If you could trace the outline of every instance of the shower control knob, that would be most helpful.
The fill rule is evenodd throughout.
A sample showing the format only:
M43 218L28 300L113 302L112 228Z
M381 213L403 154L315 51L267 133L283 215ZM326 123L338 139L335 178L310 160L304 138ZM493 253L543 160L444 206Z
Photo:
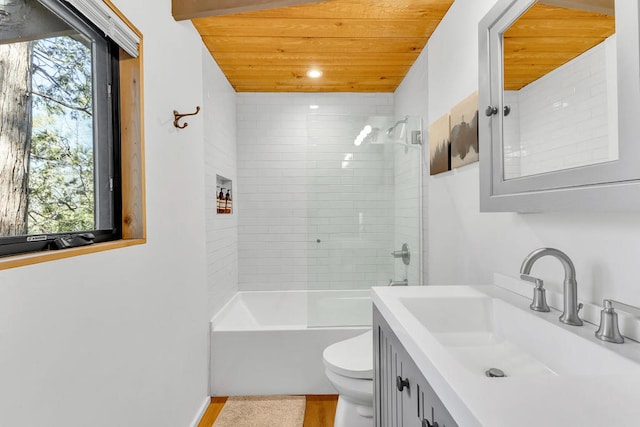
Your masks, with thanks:
M391 255L395 258L401 258L403 262L406 266L410 264L410 252L407 243L403 243L403 244L400 251L395 251L391 252Z
M401 376L397 376L396 380L396 384L398 391L403 391L405 387L408 388L410 386L408 378L407 379L403 379Z

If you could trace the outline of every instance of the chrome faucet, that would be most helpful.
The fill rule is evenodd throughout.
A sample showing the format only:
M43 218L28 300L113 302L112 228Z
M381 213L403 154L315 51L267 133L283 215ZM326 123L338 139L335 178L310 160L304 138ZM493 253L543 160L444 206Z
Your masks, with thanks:
M577 287L575 267L569 257L563 252L557 249L551 248L540 248L530 253L523 262L520 271L521 275L529 276L533 264L539 259L544 256L552 256L559 260L562 264L565 272L564 285L564 310L559 319L563 323L570 325L581 326L584 322L579 318L578 311L582 308L582 304L578 304L577 299Z

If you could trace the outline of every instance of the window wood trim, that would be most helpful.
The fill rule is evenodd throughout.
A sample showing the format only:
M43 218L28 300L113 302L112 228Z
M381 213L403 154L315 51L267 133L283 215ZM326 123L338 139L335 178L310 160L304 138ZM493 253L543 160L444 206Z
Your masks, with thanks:
M125 22L140 38L138 57L132 57L120 48L120 102L121 156L122 204L122 239L75 248L53 251L46 251L0 258L0 270L2 270L109 250L122 248L146 243L146 207L144 153L144 124L143 115L144 111L143 94L143 37L139 30L108 0L103 0L105 4Z

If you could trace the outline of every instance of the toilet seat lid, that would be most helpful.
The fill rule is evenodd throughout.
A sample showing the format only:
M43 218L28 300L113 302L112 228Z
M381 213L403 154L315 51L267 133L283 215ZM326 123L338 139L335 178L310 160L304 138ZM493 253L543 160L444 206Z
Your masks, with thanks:
M332 371L338 374L346 377L362 379L373 379L373 332L370 330L365 333L333 344L324 349L323 358L325 366Z

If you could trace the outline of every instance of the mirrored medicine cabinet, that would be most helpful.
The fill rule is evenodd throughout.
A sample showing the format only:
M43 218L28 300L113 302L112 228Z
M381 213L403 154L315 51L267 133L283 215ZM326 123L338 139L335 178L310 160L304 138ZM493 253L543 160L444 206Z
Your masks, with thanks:
M480 211L540 212L545 211L640 211L640 51L639 6L637 1L617 0L499 0L479 24L479 75Z

